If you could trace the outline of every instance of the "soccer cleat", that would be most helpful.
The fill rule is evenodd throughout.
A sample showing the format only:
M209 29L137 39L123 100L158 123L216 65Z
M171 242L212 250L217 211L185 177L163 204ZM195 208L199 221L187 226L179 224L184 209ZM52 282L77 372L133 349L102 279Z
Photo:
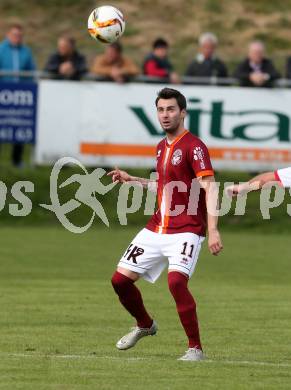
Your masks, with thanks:
M142 338L150 335L152 336L156 334L158 329L157 323L154 320L153 323L151 327L149 328L141 328L137 326L132 328L131 332L130 332L124 336L117 342L116 347L120 350L126 350L135 346L136 343Z
M197 348L189 348L183 356L178 359L178 360L185 361L200 361L204 359L203 353L202 350L201 350Z

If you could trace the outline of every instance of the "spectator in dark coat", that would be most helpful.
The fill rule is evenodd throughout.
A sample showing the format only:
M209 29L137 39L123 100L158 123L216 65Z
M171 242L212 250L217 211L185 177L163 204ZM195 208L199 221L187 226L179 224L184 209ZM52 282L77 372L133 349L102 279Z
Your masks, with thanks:
M249 46L248 57L242 62L238 65L234 73L234 77L239 79L240 85L250 87L272 87L275 80L281 78L280 73L276 69L273 64L271 60L265 57L265 48L263 43L259 41L252 41Z
M153 43L153 49L151 53L147 55L144 61L143 68L143 74L152 77L167 79L166 80L173 83L178 83L179 79L178 75L173 71L173 67L168 57L169 45L167 41L161 38L157 38Z
M291 79L291 56L287 58L286 69L286 77L287 79Z
M186 76L199 77L208 77L215 76L221 78L226 78L228 73L226 66L215 54L218 42L217 38L213 33L208 32L203 34L199 38L199 51L200 51L195 60L190 63L186 71Z
M76 49L76 44L74 38L67 36L63 36L58 39L57 52L50 56L45 67L45 71L49 72L52 77L59 79L80 80L83 75L87 73L87 69L86 60L84 56L79 53Z

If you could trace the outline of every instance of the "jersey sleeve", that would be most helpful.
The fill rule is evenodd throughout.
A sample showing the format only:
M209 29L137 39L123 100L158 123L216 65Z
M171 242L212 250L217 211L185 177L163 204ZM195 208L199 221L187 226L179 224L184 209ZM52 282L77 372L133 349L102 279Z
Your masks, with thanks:
M191 164L196 177L212 176L215 174L214 173L211 162L208 149L204 143L200 140L197 140L197 142L191 144L190 153Z
M291 188L291 167L287 167L287 168L280 169L274 172L276 180L279 181L284 188Z

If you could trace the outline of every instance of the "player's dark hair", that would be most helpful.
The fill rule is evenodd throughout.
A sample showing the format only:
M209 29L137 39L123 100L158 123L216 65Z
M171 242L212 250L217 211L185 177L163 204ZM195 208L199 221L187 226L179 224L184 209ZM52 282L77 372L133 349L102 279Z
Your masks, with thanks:
M161 99L172 99L172 98L176 99L178 105L180 109L181 110L185 109L186 111L187 106L186 99L184 95L182 94L177 90L170 88L164 88L158 92L155 104L157 108L158 102Z
M153 43L153 49L160 48L168 48L168 43L165 39L161 38L157 38Z

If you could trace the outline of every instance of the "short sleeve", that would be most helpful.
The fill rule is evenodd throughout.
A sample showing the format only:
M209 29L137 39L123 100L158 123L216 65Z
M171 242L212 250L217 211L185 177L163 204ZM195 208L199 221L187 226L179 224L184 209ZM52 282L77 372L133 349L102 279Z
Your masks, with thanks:
M284 188L291 188L291 167L287 167L287 168L280 169L274 172L275 174L275 178L281 183Z
M196 141L198 142L192 143L190 151L191 164L193 169L196 176L197 177L209 176L213 176L215 174L214 173L211 162L208 149L202 141L198 140Z

